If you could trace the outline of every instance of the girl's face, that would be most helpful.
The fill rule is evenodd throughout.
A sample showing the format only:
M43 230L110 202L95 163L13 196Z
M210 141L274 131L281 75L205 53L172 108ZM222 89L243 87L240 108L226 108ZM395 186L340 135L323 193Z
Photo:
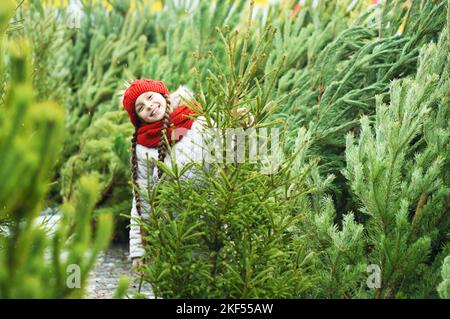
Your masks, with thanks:
M144 92L136 99L135 106L136 113L140 119L146 123L152 123L161 120L164 116L166 108L166 101L164 97L160 94L155 92Z

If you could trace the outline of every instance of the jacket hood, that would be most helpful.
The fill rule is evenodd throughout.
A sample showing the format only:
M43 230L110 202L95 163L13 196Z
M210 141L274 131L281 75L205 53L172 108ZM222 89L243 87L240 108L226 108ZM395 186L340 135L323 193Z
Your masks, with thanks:
M177 90L170 94L170 97L172 109L175 109L181 105L186 104L186 102L194 100L194 95L192 91L186 86L184 85L180 85Z

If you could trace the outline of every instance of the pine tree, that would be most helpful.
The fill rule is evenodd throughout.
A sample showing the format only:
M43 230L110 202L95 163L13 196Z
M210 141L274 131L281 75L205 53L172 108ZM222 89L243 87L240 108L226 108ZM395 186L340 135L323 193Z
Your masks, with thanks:
M34 1L26 6L23 2L16 10L15 20L21 21L22 27L13 33L14 36L26 37L30 39L31 46L33 71L32 76L35 93L37 101L53 100L61 104L65 103L69 93L68 83L64 81L70 75L70 70L67 66L68 61L61 58L70 46L70 38L71 34L68 30L73 32L65 22L65 17L58 19L58 10L50 8L46 10L43 9L40 2Z
M442 277L443 281L439 284L438 290L440 297L444 299L450 299L450 257L447 256L444 261L444 263L442 267Z
M216 298L224 297L241 298L296 297L308 288L310 283L303 266L310 257L298 242L298 226L302 217L299 211L304 204L306 195L317 190L318 186L305 183L308 174L316 167L317 161L303 162L303 148L299 148L297 154L284 159L275 174L268 174L264 172L262 163L226 163L212 162L208 170L198 164L189 164L182 169L173 163L171 169L161 163L156 163L169 178L140 194L149 201L151 207L150 218L142 224L148 231L146 250L149 262L144 268L144 279L152 284L155 295L166 298L189 297ZM267 101L268 91L260 86L261 79L253 74L265 61L275 30L268 24L254 48L247 51L248 32L238 36L237 31L226 28L217 31L228 54L228 65L215 73L209 72L208 86L211 90L206 94L200 83L200 96L203 100L202 107L208 123L212 114L220 133L228 127L237 127L244 120L231 111L241 105L253 112L256 125L261 127L275 125L267 121L267 114L281 101ZM182 180L183 172L196 167L199 173L198 180ZM246 25L246 32L251 31L250 17Z
M375 297L379 298L408 297L428 297L434 295L438 279L435 274L449 250L448 242L447 233L450 226L448 215L448 205L450 201L450 192L448 181L449 128L448 115L449 98L448 91L450 80L448 68L449 64L449 44L445 29L438 44L430 44L421 50L418 71L415 79L407 79L393 82L390 90L390 106L383 103L381 95L377 97L377 106L375 122L371 125L367 116L362 118L360 135L355 142L354 134L347 135L346 161L347 165L344 174L348 180L351 188L361 205L360 211L365 221L369 251L368 262L379 265L381 272L381 286L376 290Z
M63 140L64 112L61 106L53 102L36 102L32 83L30 49L29 40L14 38L14 42L7 38L7 52L8 62L7 69L10 78L6 82L6 99L0 106L0 155L2 162L0 169L1 184L0 189L0 219L7 218L10 222L6 233L0 234L2 245L0 249L0 298L50 298L81 297L89 271L95 263L98 253L107 247L112 233L112 219L104 214L98 217L95 237L92 239L92 212L96 203L99 188L97 180L91 176L81 178L73 200L63 204L61 219L55 227L54 234L50 237L44 228L36 223L36 217L43 208L42 204L47 193L51 169L60 153ZM2 39L10 18L14 12L15 3L6 1L7 5L0 8L0 23L2 34Z
M127 221L118 216L128 210L131 196L132 196L128 181L130 177L129 166L129 151L130 146L129 139L124 139L132 134L132 127L129 123L126 112L120 111L106 113L102 118L91 124L81 136L80 149L78 153L70 157L61 169L61 182L59 185L63 200L69 200L73 197L76 185L85 174L90 174L94 176L98 179L100 188L100 193L97 205L99 208L99 212L106 211L113 216L116 222L122 226Z
M414 1L409 8L403 1L387 1L364 13L340 33L307 65L301 69L293 68L280 78L275 87L278 87L277 95L297 88L298 92L272 117L285 117L291 130L286 145L288 151L293 151L297 128L304 126L310 130L315 141L310 149L310 156L321 156L320 168L323 174L333 173L337 178L332 186L333 194L337 201L337 211L353 210L355 206L340 170L345 166L345 133L359 130L359 117L364 114L373 117L375 110L375 96L383 94L387 103L389 98L388 91L391 80L415 74L420 48L426 43L437 40L446 23L446 9L447 1ZM293 39L285 39L288 44Z

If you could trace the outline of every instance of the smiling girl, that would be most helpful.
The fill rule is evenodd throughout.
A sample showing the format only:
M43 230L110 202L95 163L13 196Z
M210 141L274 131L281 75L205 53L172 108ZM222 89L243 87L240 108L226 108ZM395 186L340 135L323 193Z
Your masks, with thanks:
M131 122L135 128L132 140L131 163L132 180L139 188L145 194L148 186L150 190L162 176L162 172L150 160L147 168L147 159L156 159L171 167L171 155L180 168L190 161L203 162L204 138L204 128L207 120L183 103L182 99L194 102L195 105L199 106L193 99L192 93L186 87L182 86L171 95L163 82L144 78L132 82L124 92L122 103L124 108L128 113ZM149 203L134 192L131 212L130 243L130 256L134 266L142 264L142 258L144 254L144 249L142 245L142 233L137 219L147 216L150 209ZM191 169L184 174L182 178L191 178L195 176L195 171ZM166 142L166 137L171 147L170 149ZM147 185L149 180L151 185Z

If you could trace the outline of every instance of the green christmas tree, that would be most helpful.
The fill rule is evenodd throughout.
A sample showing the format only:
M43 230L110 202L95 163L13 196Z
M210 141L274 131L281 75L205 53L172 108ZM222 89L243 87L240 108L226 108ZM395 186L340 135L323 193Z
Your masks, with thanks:
M173 162L173 170L160 163L155 163L166 173L167 179L141 194L151 205L150 219L142 224L148 231L146 250L149 262L143 269L145 280L152 284L155 295L167 298L188 297L206 298L219 297L243 298L296 297L309 287L309 282L302 265L309 257L303 248L297 245L298 227L302 216L296 213L304 203L306 195L317 190L305 181L310 171L315 169L317 161L305 163L301 160L305 148L299 148L298 154L280 161L277 173L267 174L263 163L223 163L213 162L209 170L198 164L189 164L182 169ZM253 49L247 49L248 33L241 36L231 29L217 30L229 55L229 64L216 74L210 72L207 88L216 88L206 93L201 87L200 92L207 121L214 115L215 128L221 131L245 121L231 111L241 105L253 112L258 127L271 126L267 119L268 114L279 102L264 100L269 92L259 86L261 79L253 75L267 59L267 51L273 38L274 30L268 23L260 40ZM181 179L185 171L195 168L199 171L200 183ZM251 10L245 27L251 31Z
M421 50L417 75L414 79L408 79L392 82L390 93L390 105L383 104L382 97L378 96L375 122L371 125L367 116L361 119L361 131L356 142L352 134L347 135L347 144L346 157L347 167L344 172L349 181L352 190L361 204L360 211L366 227L369 249L368 262L380 266L381 286L376 290L375 297L427 297L433 295L439 278L435 275L449 251L447 234L450 227L448 212L450 197L448 174L449 135L448 108L449 104L448 89L450 83L449 68L449 43L445 29L438 44L430 44Z
M60 154L64 133L64 112L61 106L52 102L36 102L32 84L30 50L30 45L28 39L10 39L3 37L9 21L14 12L15 4L11 1L0 8L0 23L3 39L7 44L7 50L1 50L3 55L7 54L9 63L2 73L9 75L6 85L6 97L0 106L0 155L2 159L0 174L2 181L0 188L0 220L9 219L7 231L0 234L2 244L0 248L0 298L78 298L83 296L86 280L99 252L107 247L112 233L112 219L104 214L98 217L95 236L92 236L92 214L99 192L99 186L96 178L89 176L82 177L76 186L75 195L70 202L65 202L61 209L61 219L55 226L53 235L49 236L44 227L37 222L37 217L42 208L48 190L52 167Z
M442 269L442 277L443 281L439 284L438 290L440 297L444 299L450 299L450 258L447 256L444 261L444 263Z

